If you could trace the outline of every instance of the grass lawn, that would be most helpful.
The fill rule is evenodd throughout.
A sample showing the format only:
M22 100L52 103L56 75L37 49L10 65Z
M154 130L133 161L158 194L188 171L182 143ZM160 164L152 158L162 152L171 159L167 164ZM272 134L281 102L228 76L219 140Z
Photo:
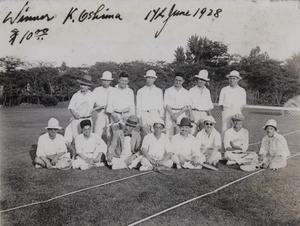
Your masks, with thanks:
M61 126L65 127L70 119L70 114L66 108L57 107L49 108L39 107L27 108L15 107L0 109L1 117L1 151L1 211L36 202L45 201L58 196L93 186L136 175L132 178L61 197L47 202L1 213L1 225L127 225L193 198L215 190L231 182L250 174L240 170L235 166L227 166L221 163L218 165L219 171L201 170L176 170L173 175L168 176L152 172L142 175L138 170L119 170L113 171L106 167L84 171L76 170L61 171L57 170L35 169L32 164L38 137L42 134L49 118L54 115L60 122ZM266 170L240 181L217 192L174 209L142 223L139 225L300 225L300 178L299 171L300 155L288 160L288 167L278 171ZM245 126L250 132L250 144L260 141L265 132L261 128L267 119L271 117L277 120L282 134L290 133L300 129L299 116L274 114L261 114L249 110L244 112L246 117ZM286 136L292 155L298 153L300 145L299 132ZM220 112L217 107L213 113L218 122L220 122ZM260 145L252 145L252 149L257 150Z

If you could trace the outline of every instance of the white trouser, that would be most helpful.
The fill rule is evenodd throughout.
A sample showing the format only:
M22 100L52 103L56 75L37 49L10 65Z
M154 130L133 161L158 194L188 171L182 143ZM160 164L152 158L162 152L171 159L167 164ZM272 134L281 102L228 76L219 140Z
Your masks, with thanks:
M142 125L146 125L152 127L153 125L153 124L157 118L160 118L159 111L157 110L151 110L149 111L142 111L141 115L140 118L141 116L141 121Z
M72 118L70 123L66 127L64 136L66 140L67 143L72 143L72 142L81 132L82 131L80 126L80 122L84 120L90 120L92 125L92 118L90 117L86 118L84 118L76 119Z
M195 135L201 130L200 125L203 124L203 120L206 116L207 118L207 113L204 111L198 111L192 110L193 118L194 116L195 123L191 124L194 126L191 129L191 133L193 136L197 136Z
M211 165L215 165L220 159L221 161L222 156L220 152L218 151L216 151L212 149L208 149L204 151L201 151L206 158L206 163L210 164Z
M91 168L90 167L89 163L88 163L80 157L78 156L73 162L73 167L74 169L79 168L84 170L85 169ZM85 157L90 158L96 159L97 157L100 153L97 149L95 152L91 153L84 153Z
M234 161L240 165L242 164L249 163L258 163L258 155L254 152L237 153L233 153L229 151L226 151L224 155L225 159L229 160L230 161Z
M105 128L110 122L108 113L105 112L105 110L101 110L98 114L97 112L97 119L96 117L95 127L94 129L95 133L100 135L101 137L103 133ZM107 130L106 133L110 131L108 130Z
M276 169L285 168L287 164L287 158L283 156L280 157L275 161L269 164L268 168L271 169ZM263 159L263 163L266 163L270 161L274 158L276 157L272 156L267 156Z
M143 157L141 160L141 165L149 168L149 169L153 168L153 166L150 162L146 157ZM170 168L173 166L173 161L170 159L169 159L162 164L162 165Z
M194 159L192 158L197 158L198 163L201 164L205 162L206 160L206 158L201 152L200 155L194 156L180 155L182 154L176 155L175 153L172 157L172 161L177 165L183 165L185 161L186 162L192 162L190 161ZM184 158L184 162L179 161L182 159L183 160Z
M241 109L239 108L227 108L225 106L222 112L222 135L224 138L224 132L228 129L232 127L232 123L231 125L232 120L232 116L236 114L241 114Z
M176 133L174 132L176 127L178 127L177 124L180 124L181 119L185 117L187 117L186 114L187 113L183 113L178 117L176 122L173 121L169 112L167 110L166 115L165 122L166 134L169 138L169 139L173 138L171 137ZM181 110L173 110L172 109L173 113L177 113Z

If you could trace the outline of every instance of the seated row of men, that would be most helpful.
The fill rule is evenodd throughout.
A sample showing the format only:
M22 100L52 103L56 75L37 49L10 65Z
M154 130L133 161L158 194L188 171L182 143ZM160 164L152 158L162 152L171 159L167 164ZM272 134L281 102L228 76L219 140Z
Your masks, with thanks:
M165 126L163 120L158 117L154 120L153 127L153 132L149 133L142 139L139 131L135 129L139 123L138 116L132 115L125 121L125 125L114 133L112 141L108 147L99 135L92 132L92 122L88 119L83 120L79 123L83 132L75 138L75 149L72 153L74 160L70 160L70 154L68 152L65 140L57 131L61 128L57 119L53 118L50 119L46 128L49 132L42 135L38 141L37 156L34 161L37 168L61 168L72 165L73 168L82 170L107 165L114 169L137 168L141 171L152 170L154 166L159 165L170 167L193 169L201 169L203 163L209 164L214 166L222 159L221 148L221 135L214 127L216 122L213 116L207 116L204 120L204 128L197 133L196 137L192 136L190 132L192 125L189 118L182 118L179 124L179 132L170 139L164 132ZM262 141L261 147L258 154L252 151L247 151L249 143L249 134L247 130L241 127L245 116L237 114L232 117L233 127L225 132L224 139L224 145L225 151L224 158L227 159L227 164L239 164L241 169L245 171L253 171L261 168L277 169L286 167L287 162L287 158L290 154L286 139L281 135L277 133L277 125L276 121L272 119L268 120L264 128L267 134Z

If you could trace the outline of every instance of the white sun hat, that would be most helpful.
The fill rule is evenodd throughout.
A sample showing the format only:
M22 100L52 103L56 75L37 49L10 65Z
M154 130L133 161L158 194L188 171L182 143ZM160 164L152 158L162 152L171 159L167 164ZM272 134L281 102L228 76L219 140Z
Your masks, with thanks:
M154 70L148 70L146 73L147 74L143 76L146 78L147 77L152 77L157 78L156 73Z
M242 77L241 77L239 72L235 70L234 70L229 73L231 74L226 75L227 78L232 77L236 77L240 79L242 79Z
M47 129L59 129L63 128L59 126L59 121L55 118L51 117L53 118L50 118L48 122L48 126L44 128Z
M206 81L210 81L210 79L208 79L208 71L206 70L200 70L198 75L195 75L195 77Z
M101 78L99 79L104 80L111 80L109 81L113 80L112 75L113 74L109 71L104 71Z

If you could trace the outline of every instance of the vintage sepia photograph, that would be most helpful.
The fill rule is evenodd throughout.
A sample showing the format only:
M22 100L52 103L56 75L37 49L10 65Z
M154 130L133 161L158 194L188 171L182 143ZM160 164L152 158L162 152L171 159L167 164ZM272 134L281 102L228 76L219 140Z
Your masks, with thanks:
M0 220L0 225L184 225L271 225L300 225L300 96L300 1L296 0L100 0L0 0Z

